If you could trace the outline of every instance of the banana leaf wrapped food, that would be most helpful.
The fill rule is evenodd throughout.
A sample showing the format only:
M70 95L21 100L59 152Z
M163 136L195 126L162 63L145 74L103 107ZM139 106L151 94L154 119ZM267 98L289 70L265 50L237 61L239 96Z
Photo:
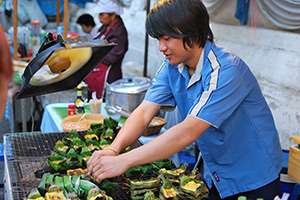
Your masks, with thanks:
M82 156L76 153L75 149L71 148L67 154L67 160L66 169L72 169L76 168L84 166L83 165Z
M90 138L86 138L86 143L85 141L86 145L86 148L92 153L95 151L100 150L100 146L99 142L94 140Z
M143 180L129 180L130 190L146 189L151 188L158 188L160 183L160 179L158 178L151 178L153 179Z
M159 190L159 188L150 188L146 189L132 190L130 190L131 196L130 194L131 199L137 200L135 199L141 199L143 200L146 193L149 192L158 192Z
M28 196L27 200L45 200L43 196L42 196L37 188L32 188Z
M65 196L63 191L62 188L60 188L55 182L53 183L52 183L48 190L48 191L45 195L45 200L52 200L54 199L67 200L66 196Z
M76 129L74 129L70 131L67 135L63 137L62 141L65 145L70 146L72 145L74 138L78 138L78 131L77 133Z
M58 140L55 145L54 149L55 153L56 151L59 155L66 156L67 153L69 149L69 146L65 145L61 140Z
M66 170L68 169L67 166L68 166L67 162L67 158L60 155L56 153L52 153L50 157L49 156L47 161L50 166L56 171Z
M181 193L177 188L173 186L169 180L164 176L166 175L160 175L160 179L162 180L163 185L160 187L159 198L163 200L167 199L174 200L179 199Z
M167 178L168 177L178 178L182 173L183 175L186 171L186 167L185 169L184 165L181 165L180 167L169 170L168 170L165 168L161 168L159 171L160 174L164 174Z
M72 145L72 148L77 152L75 153L80 154L83 147L84 148L86 146L85 142L84 142L79 138L74 138Z
M208 194L209 190L208 189L204 183L205 182L200 181L196 179L194 179L184 175L180 179L180 189L185 193L187 193L193 197L190 198L194 199L203 198L204 193L205 194Z
M147 191L145 195L144 194L144 199L142 200L158 200L160 199L156 197L153 191Z
M87 166L87 162L88 160L92 155L92 153L86 148L88 147L83 147L80 153L80 154L82 157L84 166Z
M95 186L91 186L93 187L90 187L87 198L85 199L90 200L113 200L113 198L105 194L106 193Z

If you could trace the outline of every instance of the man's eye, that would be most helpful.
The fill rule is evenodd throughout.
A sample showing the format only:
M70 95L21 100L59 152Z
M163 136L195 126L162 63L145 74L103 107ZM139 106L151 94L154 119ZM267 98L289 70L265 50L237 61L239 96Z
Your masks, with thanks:
M171 38L169 37L165 37L164 40L169 40Z

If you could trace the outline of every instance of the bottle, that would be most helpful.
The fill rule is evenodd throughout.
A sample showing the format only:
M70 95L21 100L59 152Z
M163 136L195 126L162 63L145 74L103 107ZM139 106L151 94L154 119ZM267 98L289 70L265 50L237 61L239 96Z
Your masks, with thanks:
M84 102L79 102L78 105L78 109L77 114L84 114L85 113L84 106Z
M69 105L68 106L68 116L75 115L76 114L75 111L75 104L71 104Z
M80 102L84 102L83 98L82 97L82 90L81 90L83 86L84 85L80 84L77 86L77 98L75 102L76 113L78 114L78 105Z

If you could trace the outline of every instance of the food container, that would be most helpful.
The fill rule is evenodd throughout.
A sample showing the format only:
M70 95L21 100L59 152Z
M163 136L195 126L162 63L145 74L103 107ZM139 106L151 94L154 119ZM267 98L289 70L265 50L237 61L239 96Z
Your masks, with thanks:
M110 84L106 84L106 104L110 106L113 106L117 105L122 107L122 109L132 112L142 101L148 88L151 87L151 81L149 78L143 77L134 77L130 78L126 78L118 80Z
M92 123L103 123L104 118L109 117L105 115L95 114L79 114L75 115L69 116L63 119L61 123L62 126L64 131L66 132L70 132L72 129L76 129L78 131L84 131L88 130L88 129Z
M159 134L162 128L166 123L166 120L162 118L158 117L154 117L151 121L151 122L144 131L143 134L145 136L149 136Z

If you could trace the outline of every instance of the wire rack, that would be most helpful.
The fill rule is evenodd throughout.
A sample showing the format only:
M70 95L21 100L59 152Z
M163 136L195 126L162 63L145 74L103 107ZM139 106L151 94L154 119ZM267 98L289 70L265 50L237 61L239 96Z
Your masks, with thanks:
M7 162L5 164L8 170L8 177L10 180L11 184L9 189L12 191L13 200L21 200L25 199L28 195L31 189L38 186L41 180L43 173L53 170L48 164L47 160L53 151L57 141L62 139L68 133L51 133L43 134L40 132L26 132L22 133L14 133L8 134L4 136L5 146L5 158ZM130 196L129 191L124 184L124 180L122 177L118 177L113 181L117 181L118 183L116 190L108 194L116 200L124 200L131 199ZM84 139L84 132L78 132L79 138ZM134 148L142 144L137 141L131 148Z

